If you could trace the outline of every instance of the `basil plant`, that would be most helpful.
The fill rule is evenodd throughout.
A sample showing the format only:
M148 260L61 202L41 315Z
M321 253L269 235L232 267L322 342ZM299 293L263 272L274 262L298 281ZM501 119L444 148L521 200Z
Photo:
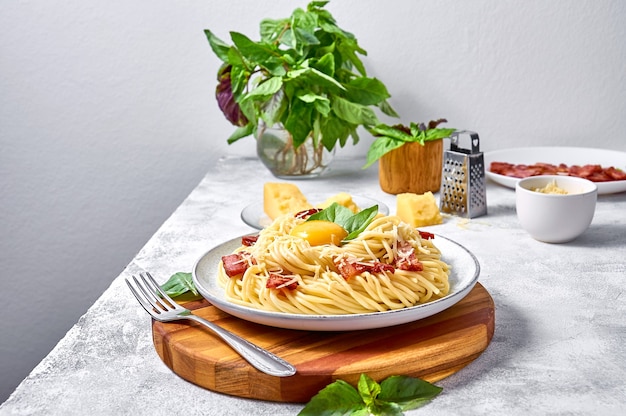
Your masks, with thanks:
M237 128L228 139L229 144L255 133L261 121L268 126L281 125L293 136L294 146L298 147L311 135L315 146L321 142L326 149L333 150L338 143L342 148L351 136L354 144L358 143L357 126L375 126L380 124L374 108L391 117L399 117L388 102L391 94L380 80L367 76L365 67L359 55L367 55L353 34L340 28L330 12L324 8L329 1L311 1L305 9L296 8L289 17L280 19L263 19L260 23L260 39L256 41L239 32L230 32L231 45L226 43L209 30L204 31L214 53L223 63L219 69L216 96L220 108L226 117Z

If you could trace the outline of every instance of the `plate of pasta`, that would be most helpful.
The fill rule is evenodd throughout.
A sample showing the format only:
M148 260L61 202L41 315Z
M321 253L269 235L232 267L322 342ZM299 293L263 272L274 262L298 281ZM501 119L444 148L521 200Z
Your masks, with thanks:
M272 223L272 219L264 212L263 201L249 204L241 211L241 218L245 223L253 228L260 230L268 226ZM352 195L351 198L355 205L362 209L370 207L374 205L378 205L378 211L383 214L387 215L389 212L389 208L383 203L372 198L356 195ZM313 194L308 196L309 200L316 204L323 202L333 195L329 194Z
M449 308L464 298L478 282L480 266L475 256L463 246L445 237L420 231L402 222L396 216L378 216L354 239L339 245L327 244L312 246L309 242L291 235L288 231L305 220L286 217L277 220L258 234L235 238L211 249L198 259L192 270L193 281L201 295L220 310L247 321L280 328L318 331L347 331L380 328L411 322L431 316Z

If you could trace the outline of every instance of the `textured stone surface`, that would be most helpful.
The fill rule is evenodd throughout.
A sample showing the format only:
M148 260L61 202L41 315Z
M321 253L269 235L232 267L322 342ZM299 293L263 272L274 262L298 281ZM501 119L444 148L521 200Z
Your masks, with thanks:
M569 244L551 245L532 240L517 224L513 190L489 183L487 190L488 215L470 220L446 216L444 224L426 228L461 243L476 255L481 265L481 280L496 302L496 328L494 338L487 350L464 370L437 383L445 389L431 404L406 414L451 415L504 414L510 415L583 414L615 415L626 409L626 302L623 288L626 281L626 194L600 196L594 220L586 233ZM262 201L262 183L276 180L254 159L223 158L155 234L129 265L43 361L31 373L0 408L0 415L107 415L111 414L154 415L176 414L195 415L296 415L303 405L263 402L222 395L197 387L177 377L160 361L152 345L149 318L129 292L123 278L147 269L161 282L177 271L188 271L204 252L223 241L252 231L240 218L240 211L249 203ZM337 160L331 173L321 179L296 182L305 193L346 191L384 201L395 213L395 197L381 192L374 167L364 171L354 162Z

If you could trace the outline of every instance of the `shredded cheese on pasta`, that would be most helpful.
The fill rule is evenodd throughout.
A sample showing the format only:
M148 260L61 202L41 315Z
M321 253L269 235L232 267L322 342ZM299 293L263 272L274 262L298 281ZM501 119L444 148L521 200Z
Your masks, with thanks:
M450 266L441 260L441 254L432 240L421 238L419 231L394 216L379 216L356 238L340 246L330 245L312 246L304 239L289 235L290 230L305 220L286 215L278 218L269 226L261 231L255 244L249 247L243 245L234 252L248 252L256 261L239 277L228 277L221 262L218 271L219 284L225 289L227 301L261 310L301 314L352 314L392 310L410 307L446 296L449 292L449 280ZM366 271L348 279L342 277L333 259L342 258L357 262L379 262L390 264L408 254L398 250L398 241L409 242L423 267L423 271L409 271L396 268L393 273L389 271L370 272ZM271 273L284 273L289 280L277 287L269 289L266 285ZM298 285L296 289L286 289L295 281Z

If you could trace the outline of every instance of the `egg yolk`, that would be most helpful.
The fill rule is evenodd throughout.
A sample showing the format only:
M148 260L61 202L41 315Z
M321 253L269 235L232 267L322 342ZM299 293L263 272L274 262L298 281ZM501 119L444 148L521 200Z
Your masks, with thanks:
M296 226L291 230L290 235L302 238L308 241L313 246L323 245L327 244L340 245L341 241L348 235L347 231L339 225L330 221L320 220L310 220L302 223Z

